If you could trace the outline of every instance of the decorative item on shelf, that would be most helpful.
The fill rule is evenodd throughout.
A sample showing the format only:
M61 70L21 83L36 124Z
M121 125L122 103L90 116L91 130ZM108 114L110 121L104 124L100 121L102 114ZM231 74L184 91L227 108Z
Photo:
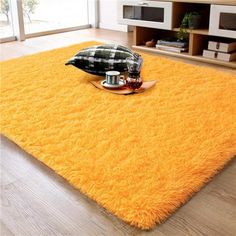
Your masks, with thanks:
M123 46L119 45L115 45L105 44L106 45L101 45L83 49L68 61L65 65L72 65L88 73L101 76L105 75L106 71L110 71L113 70L121 72L127 71L127 67L126 58L131 57L138 61L141 56L138 54Z
M236 41L226 42L221 42L209 41L208 44L208 49L211 50L223 52L227 53L231 52L236 51Z
M198 12L190 12L188 16L188 25L189 29L196 29L200 27L201 23L202 15Z
M219 60L225 61L228 62L232 61L236 61L236 42L219 42L209 41L208 44L208 51L207 49L203 50L203 57Z
M177 33L177 37L179 41L187 41L189 37L187 30L188 26L189 17L189 13L186 13L183 18L178 32Z
M226 53L217 51L205 50L207 49L203 50L203 57L214 59L220 60L228 62L232 61L236 61L236 52L228 53Z
M156 40L154 39L151 40L146 42L145 45L145 46L150 47L155 47L156 43Z
M134 60L134 58L130 57L125 60L127 60L128 76L126 80L126 83L129 88L133 90L135 90L139 89L142 85L143 82L140 76L141 68L143 59L140 56L139 60Z
M187 29L195 29L199 28L199 27L201 23L202 15L198 12L191 12L189 13L185 13L185 14L182 21L180 26L179 31L177 34L177 38L181 41L185 41L188 40L188 34Z

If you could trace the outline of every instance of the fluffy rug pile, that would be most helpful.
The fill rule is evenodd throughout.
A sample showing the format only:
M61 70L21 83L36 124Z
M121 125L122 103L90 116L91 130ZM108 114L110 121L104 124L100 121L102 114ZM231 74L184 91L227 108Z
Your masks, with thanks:
M63 64L80 49L96 44L94 41L12 60L1 63L2 72L1 87L1 125L2 133L36 158L47 165L86 195L117 216L130 224L143 229L148 229L161 222L184 203L220 170L236 154L236 76L207 68L195 66L151 55L142 54L144 61L142 76L144 80L158 80L157 86L144 93L128 96L122 96L109 93L97 89L88 81L97 78L73 67L67 67Z

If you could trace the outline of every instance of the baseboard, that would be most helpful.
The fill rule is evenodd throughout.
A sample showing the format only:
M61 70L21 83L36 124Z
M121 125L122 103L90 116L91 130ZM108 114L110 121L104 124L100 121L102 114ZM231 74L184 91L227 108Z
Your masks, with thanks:
M118 31L128 32L128 27L127 25L115 24L111 24L107 23L99 22L99 28L106 29L108 29Z

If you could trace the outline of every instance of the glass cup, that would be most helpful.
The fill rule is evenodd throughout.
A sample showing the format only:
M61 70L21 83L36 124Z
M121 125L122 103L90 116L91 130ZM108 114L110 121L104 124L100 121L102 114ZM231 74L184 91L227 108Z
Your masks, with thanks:
M138 59L133 57L130 57L125 60L127 60L128 76L126 80L126 83L129 88L133 90L135 90L139 89L142 85L142 80L140 76L141 67L142 63L142 59L140 56Z

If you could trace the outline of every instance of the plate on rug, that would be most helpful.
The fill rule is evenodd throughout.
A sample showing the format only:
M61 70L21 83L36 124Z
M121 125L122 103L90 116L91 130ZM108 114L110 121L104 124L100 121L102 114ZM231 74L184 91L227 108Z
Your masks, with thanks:
M122 80L119 80L119 84L113 84L115 85L111 84L109 84L105 81L107 80L103 80L102 82L101 80L101 85L106 88L110 89L114 89L123 87L125 84L126 83Z
M162 222L178 208L189 200L192 195L198 191L236 155L236 128L235 124L236 116L236 76L209 68L196 66L154 55L142 53L144 63L141 75L144 81L158 80L158 84L147 92L133 96L119 96L94 89L90 82L99 78L83 72L74 67L68 67L64 66L65 61L81 49L94 45L101 44L96 42L87 42L81 44L28 56L0 63L1 67L1 132L27 152L65 178L69 183L102 206L107 210L126 222L142 229L149 229Z
M157 82L158 81L153 80L149 81L144 81L141 87L142 88L140 88L136 90L132 90L125 86L123 86L120 88L112 89L106 88L103 86L102 85L102 81L100 80L93 80L89 82L91 83L97 88L111 93L121 95L125 95L137 93L142 93L147 90L153 87L154 87Z

